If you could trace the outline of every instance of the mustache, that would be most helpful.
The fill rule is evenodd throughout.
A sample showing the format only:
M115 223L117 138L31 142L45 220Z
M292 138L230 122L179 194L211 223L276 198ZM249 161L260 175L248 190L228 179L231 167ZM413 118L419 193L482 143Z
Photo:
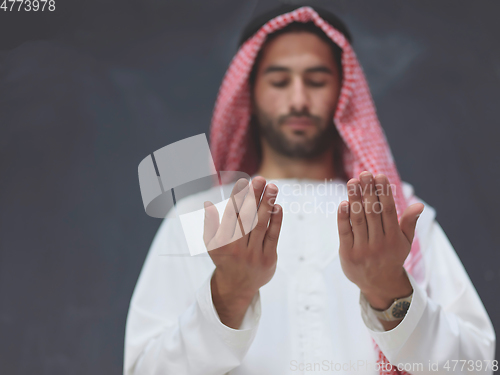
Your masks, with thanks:
M302 112L304 113L291 113L287 115L280 116L278 119L278 124L281 125L287 121L291 119L305 119L305 118L309 119L313 122L315 126L319 126L321 122L321 118L317 116L312 115L308 113Z

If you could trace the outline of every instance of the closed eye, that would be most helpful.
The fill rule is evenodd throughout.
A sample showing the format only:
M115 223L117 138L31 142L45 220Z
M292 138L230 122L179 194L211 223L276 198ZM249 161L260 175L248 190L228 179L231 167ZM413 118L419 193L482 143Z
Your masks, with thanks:
M272 81L270 82L273 87L281 88L285 87L288 83L288 80L283 80L279 81Z
M313 81L311 80L306 82L309 86L314 87L322 87L326 85L326 81Z

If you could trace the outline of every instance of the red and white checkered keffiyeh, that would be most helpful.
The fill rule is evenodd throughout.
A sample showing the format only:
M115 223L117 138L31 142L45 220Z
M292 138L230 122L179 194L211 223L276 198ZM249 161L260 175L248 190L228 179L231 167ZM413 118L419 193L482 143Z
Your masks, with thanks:
M345 36L324 20L311 7L303 6L291 12L280 15L268 21L250 38L243 44L234 57L225 75L217 97L210 129L210 147L216 169L220 171L243 171L252 176L257 170L257 152L251 141L250 126L251 113L249 83L248 78L257 55L265 40L267 35L284 27L292 22L307 22L312 21L335 43L342 49L343 84L334 118L334 122L343 140L347 146L344 155L344 167L348 178L357 177L362 171L367 170L373 174L384 173L395 188L394 195L399 219L407 206L416 202L414 195L406 201L403 193L401 180L384 133L377 117L375 107L363 71L351 46ZM419 282L423 278L423 263L418 238L415 236L410 253L404 264L406 270ZM380 374L409 374L404 371L399 371L392 365L393 370L386 371L387 366L381 366L389 362L374 340L380 370Z

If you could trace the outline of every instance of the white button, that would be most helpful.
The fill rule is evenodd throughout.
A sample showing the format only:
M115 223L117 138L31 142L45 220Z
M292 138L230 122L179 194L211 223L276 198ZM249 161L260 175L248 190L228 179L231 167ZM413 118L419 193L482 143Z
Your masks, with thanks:
M309 306L307 305L303 308L305 308L305 310L309 310Z
M299 259L300 262L304 261L304 257L302 256L300 256Z

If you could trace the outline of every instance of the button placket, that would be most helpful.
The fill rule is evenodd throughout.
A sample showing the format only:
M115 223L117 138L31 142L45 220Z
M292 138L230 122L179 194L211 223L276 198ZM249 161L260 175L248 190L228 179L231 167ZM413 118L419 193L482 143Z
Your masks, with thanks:
M304 226L305 215L303 211L303 204L302 204L299 211L296 215L296 218L299 224L298 223L299 229L302 233L304 231L302 230ZM297 259L300 264L303 264L305 260L305 256L303 254L299 254L298 258ZM301 252L304 252L307 247L307 246L301 248ZM302 198L297 200L301 203L303 203L303 197L299 197Z
M300 349L306 362L314 362L321 357L322 333L322 316L324 308L321 281L321 270L310 265L304 265L298 273L298 283L297 287L298 293L297 297L298 307L298 315L304 335L303 340L300 340L303 344Z
M299 355L298 359L300 363L305 363L307 355L308 348L307 341L307 321L304 317L300 308L303 304L303 295L300 290L300 277L296 286L297 295L296 293L297 298L296 299L297 307L299 307L296 312L298 332L298 346L297 351Z

